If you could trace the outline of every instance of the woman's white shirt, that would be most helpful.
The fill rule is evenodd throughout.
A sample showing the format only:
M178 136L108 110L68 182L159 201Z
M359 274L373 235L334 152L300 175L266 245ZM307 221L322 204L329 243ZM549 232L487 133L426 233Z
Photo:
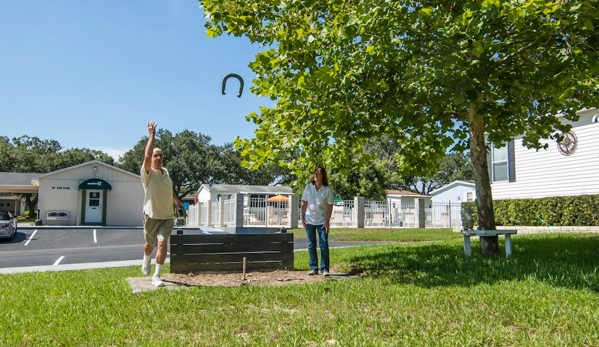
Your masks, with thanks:
M305 188L302 197L302 201L307 201L307 206L305 216L305 220L307 224L316 225L322 225L325 223L328 206L334 203L332 190L327 186L321 186L320 190L316 190L315 184L308 183Z

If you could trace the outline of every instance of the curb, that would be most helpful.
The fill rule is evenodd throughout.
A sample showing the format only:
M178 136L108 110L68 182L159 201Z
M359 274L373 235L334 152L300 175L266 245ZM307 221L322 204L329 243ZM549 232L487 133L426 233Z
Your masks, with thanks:
M138 260L116 261L110 262L92 263L65 264L38 266L22 267L4 268L0 268L0 274L8 274L32 272L62 271L107 268L137 266L141 266L142 259ZM166 258L165 264L170 263L170 259ZM151 264L155 264L154 259Z

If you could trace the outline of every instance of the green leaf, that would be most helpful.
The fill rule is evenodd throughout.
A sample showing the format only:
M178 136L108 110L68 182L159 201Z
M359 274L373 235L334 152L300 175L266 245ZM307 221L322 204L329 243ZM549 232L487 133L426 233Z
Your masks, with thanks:
M453 97L453 101L454 105L459 106L465 102L465 100L464 95L460 94L458 94Z
M480 58L484 50L483 46L481 42L476 41L472 44L473 46L471 52L475 57Z
M211 38L215 38L221 35L222 33L222 32L221 28L217 27L209 27L206 32L206 36Z
M431 8L425 7L420 10L420 11L427 16L430 16L432 14L433 10Z

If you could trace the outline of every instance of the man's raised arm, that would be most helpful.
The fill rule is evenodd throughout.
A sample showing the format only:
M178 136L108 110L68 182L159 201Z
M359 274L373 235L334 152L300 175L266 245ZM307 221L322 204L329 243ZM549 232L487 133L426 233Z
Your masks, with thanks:
M155 133L157 124L153 121L151 121L147 123L147 125L149 136L148 141L145 148L144 167L145 172L148 173L151 167L151 162L153 153L155 137Z

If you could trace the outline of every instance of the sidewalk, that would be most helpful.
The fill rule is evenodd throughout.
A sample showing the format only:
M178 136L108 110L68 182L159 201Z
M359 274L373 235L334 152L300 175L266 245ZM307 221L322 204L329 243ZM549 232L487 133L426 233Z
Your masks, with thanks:
M118 267L137 266L141 266L141 260L128 260L126 261L119 261L95 263L60 264L58 265L31 266L27 267L0 268L0 274L8 274L32 272L61 271L106 268ZM170 263L170 259L166 258L165 263Z

